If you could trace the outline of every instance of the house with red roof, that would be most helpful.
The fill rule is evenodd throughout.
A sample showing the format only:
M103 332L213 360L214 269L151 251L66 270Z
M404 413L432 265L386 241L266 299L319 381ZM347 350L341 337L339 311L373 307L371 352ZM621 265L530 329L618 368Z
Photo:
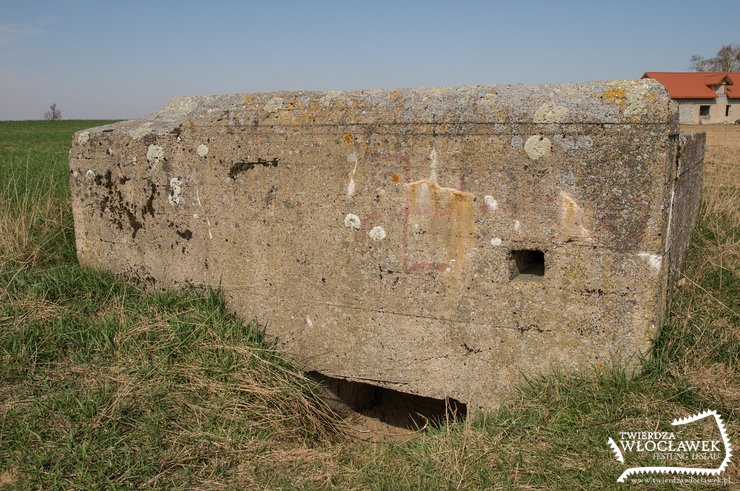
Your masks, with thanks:
M668 91L670 95L679 105L679 119L681 124L703 124L732 123L740 121L740 72L646 72L642 78L650 78L659 81Z

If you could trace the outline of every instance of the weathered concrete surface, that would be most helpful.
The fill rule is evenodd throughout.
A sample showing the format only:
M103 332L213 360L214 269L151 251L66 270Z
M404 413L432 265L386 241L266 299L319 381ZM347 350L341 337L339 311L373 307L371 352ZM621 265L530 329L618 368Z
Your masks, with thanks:
M580 370L618 360L630 363L648 348L660 325L670 267L681 263L696 207L701 171L701 139L689 138L679 160L677 110L660 83L647 80L547 86L500 86L353 92L299 92L176 98L163 111L138 119L76 133L69 158L79 261L162 288L206 285L223 287L229 307L245 318L263 321L284 352L308 368L327 375L436 398L450 397L477 407L495 407L522 376L553 369Z
M688 251L692 231L694 227L701 204L701 186L704 158L704 153L706 137L705 133L681 133L679 137L679 148L676 160L676 170L671 192L673 204L669 212L670 219L665 250L668 254L670 267L668 291L678 278Z

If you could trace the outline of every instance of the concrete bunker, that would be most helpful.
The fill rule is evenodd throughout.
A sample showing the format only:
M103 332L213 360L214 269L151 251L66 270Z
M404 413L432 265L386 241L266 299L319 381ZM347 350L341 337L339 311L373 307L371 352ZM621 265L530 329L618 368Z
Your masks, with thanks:
M581 371L609 363L635 365L658 332L670 286L683 261L698 207L703 158L703 135L679 135L676 105L658 82L646 80L534 86L485 86L433 89L237 94L173 99L163 110L146 117L76 133L70 155L71 186L78 257L83 264L110 270L155 288L222 287L229 308L246 319L263 321L285 355L307 369L329 377L441 401L455 400L469 410L497 406L526 375L558 369Z

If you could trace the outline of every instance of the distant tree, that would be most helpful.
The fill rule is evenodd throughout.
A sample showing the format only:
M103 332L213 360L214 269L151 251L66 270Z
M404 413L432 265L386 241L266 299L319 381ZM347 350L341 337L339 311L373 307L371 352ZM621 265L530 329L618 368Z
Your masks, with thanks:
M735 72L740 71L740 44L729 44L721 47L714 58L705 58L699 55L693 55L690 59L691 65L690 69L701 72L709 71L718 72Z
M62 119L62 115L60 110L57 107L56 103L53 103L50 107L44 114L44 119L47 120L58 120Z

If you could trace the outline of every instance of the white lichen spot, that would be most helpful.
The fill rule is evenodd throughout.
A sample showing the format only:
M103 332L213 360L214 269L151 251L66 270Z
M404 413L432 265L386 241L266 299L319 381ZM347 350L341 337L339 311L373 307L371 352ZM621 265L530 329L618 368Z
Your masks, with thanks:
M547 102L538 108L533 117L534 123L547 124L553 124L562 123L566 118L568 112L566 108L561 106L556 105L552 102Z
M369 236L372 240L377 241L381 241L385 239L386 237L386 231L380 226L374 226L368 233Z
M353 178L351 177L347 187L347 196L349 197L353 196L353 195L355 191L355 183Z
M199 105L199 101L213 99L209 96L207 97L176 97L168 101L166 108L169 111L175 112L179 115L183 115L193 112Z
M94 180L96 176L96 173L91 169L89 169L86 173L85 175L87 180Z
M204 144L200 144L197 148L197 154L201 157L205 157L209 154L209 150L208 146Z
M280 97L273 97L265 104L264 108L266 112L271 113L275 112L281 109L284 103L284 99Z
M521 224L519 220L513 220L513 228L515 232L519 233L521 229Z
M524 150L531 159L536 160L550 154L551 152L551 143L549 139L541 135L534 135L527 139L524 145Z
M487 194L484 198L484 202L489 211L494 211L498 209L498 202L492 196L488 195Z
M347 162L352 164L357 162L357 155L353 153L351 154L349 154L346 158Z
M306 325L310 328L312 328L314 324L311 318L307 315L305 318Z
M493 237L490 242L494 246L499 246L503 243L502 239L498 237Z
M154 144L150 144L148 148L147 155L147 160L151 163L158 163L159 161L164 159L164 153L163 148L159 146Z
M85 144L89 141L90 135L91 134L87 131L82 131L84 132L79 133L77 137L77 143L81 145Z
M660 273L662 265L662 256L658 255L654 255L647 253L643 252L638 254L641 257L645 258L648 262L651 267L656 271L654 272Z
M521 149L523 146L523 138L519 135L513 135L511 138L511 148L514 149Z
M108 147L106 152L108 156L113 156L113 152L114 153L112 148L110 147Z
M647 114L647 108L645 104L647 95L649 90L646 86L639 84L629 86L626 91L624 114L627 117L639 117Z
M355 229L359 229L361 225L361 221L359 217L356 215L351 213L346 215L344 219L344 223L345 227Z
M179 205L183 201L182 194L182 188L183 180L178 177L172 177L169 182L170 192L168 197L168 201L174 206Z
M480 100L481 104L490 108L494 108L496 106L498 98L498 94L496 91L492 91L484 95Z
M326 106L331 104L334 100L338 98L341 93L338 91L328 91L330 92L326 92L324 96L320 99L320 104L325 107Z

